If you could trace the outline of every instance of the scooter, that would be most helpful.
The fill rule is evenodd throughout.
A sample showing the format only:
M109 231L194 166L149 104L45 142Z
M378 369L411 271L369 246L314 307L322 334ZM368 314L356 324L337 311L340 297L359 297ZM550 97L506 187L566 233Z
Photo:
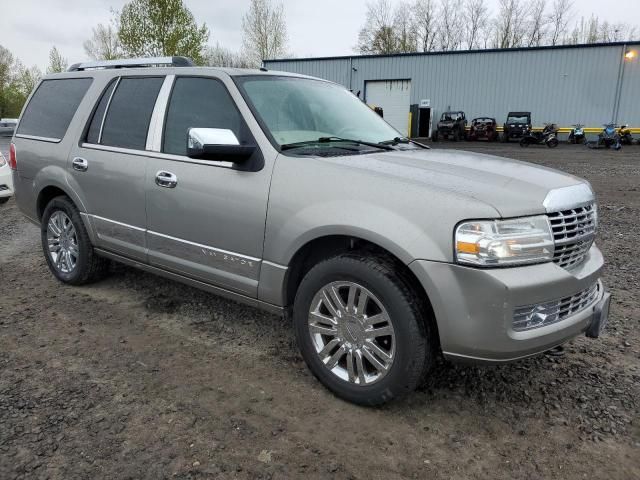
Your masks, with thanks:
M586 136L584 130L584 124L574 124L573 127L574 127L571 131L568 138L568 144L581 144L585 142Z
M618 134L620 139L620 143L626 145L632 145L634 140L631 133L631 129L625 124L624 124L620 126L618 130Z
M620 150L622 147L620 140L620 136L617 129L615 123L604 124L604 129L600 133L598 137L598 147L603 146L608 149L613 146L615 150Z
M520 141L520 147L527 147L530 145L546 145L550 148L554 148L558 146L559 142L557 138L557 128L556 124L546 124L542 132L534 132L529 129L527 129L524 136Z

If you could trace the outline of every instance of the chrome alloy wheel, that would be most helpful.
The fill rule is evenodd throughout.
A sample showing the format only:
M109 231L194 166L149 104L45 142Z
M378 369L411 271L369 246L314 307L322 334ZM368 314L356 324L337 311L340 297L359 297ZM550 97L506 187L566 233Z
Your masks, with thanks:
M395 353L395 334L391 320L385 308L374 294L359 284L349 281L331 282L322 288L313 298L308 319L308 327L312 342L321 361L334 375L354 385L370 385L382 379L388 372L393 364Z
M70 218L65 212L58 210L53 213L48 221L47 230L47 239L49 254L53 264L57 270L63 273L70 273L75 269L79 256L79 249L76 231L74 226Z

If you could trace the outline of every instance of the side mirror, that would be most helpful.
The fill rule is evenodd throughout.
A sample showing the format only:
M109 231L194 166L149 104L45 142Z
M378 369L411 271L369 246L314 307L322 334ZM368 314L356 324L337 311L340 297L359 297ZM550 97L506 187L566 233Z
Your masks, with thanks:
M190 128L188 132L187 141L187 156L191 158L198 159L216 161L225 161L235 163L242 163L248 160L256 150L256 146L252 145L241 145L233 132L228 129L206 128Z

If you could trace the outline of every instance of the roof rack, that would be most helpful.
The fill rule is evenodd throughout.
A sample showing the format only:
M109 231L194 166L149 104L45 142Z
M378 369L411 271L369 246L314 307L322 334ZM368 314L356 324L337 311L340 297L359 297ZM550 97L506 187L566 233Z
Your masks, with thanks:
M67 71L71 72L82 71L89 69L107 69L130 68L158 66L189 67L195 66L193 61L187 57L179 56L170 56L166 57L159 57L137 58L112 60L96 61L72 64Z

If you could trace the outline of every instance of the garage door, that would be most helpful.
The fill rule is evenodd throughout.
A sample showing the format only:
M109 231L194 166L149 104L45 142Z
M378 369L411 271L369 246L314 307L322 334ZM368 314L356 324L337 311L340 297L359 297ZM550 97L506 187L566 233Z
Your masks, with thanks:
M372 106L377 106L382 107L383 111L384 119L398 130L404 135L408 135L408 126L410 106L410 88L411 84L410 80L389 80L385 81L367 81L365 85L366 97L366 103Z

